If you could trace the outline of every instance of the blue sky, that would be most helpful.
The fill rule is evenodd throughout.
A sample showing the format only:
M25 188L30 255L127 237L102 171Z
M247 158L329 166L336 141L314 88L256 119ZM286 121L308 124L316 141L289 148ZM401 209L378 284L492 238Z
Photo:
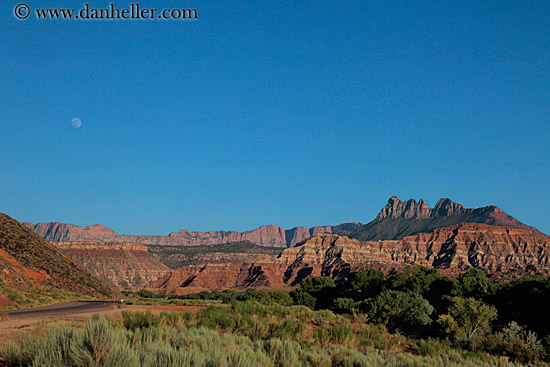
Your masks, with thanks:
M12 11L18 0L1 3L0 42L0 209L21 221L57 221L83 225L102 223L123 234L165 234L180 229L203 230L245 230L272 223L286 228L372 220L391 195L426 200L432 207L439 197L448 197L470 208L494 204L520 220L550 234L550 1L476 1L450 2L368 1L322 2L202 1L140 3L144 7L194 7L200 12L198 21L104 21L15 19ZM80 8L84 2L58 0L45 2L27 1L31 9L40 6ZM82 119L81 129L70 126L73 116ZM104 2L88 2L93 6L104 6ZM129 3L114 2L119 9Z

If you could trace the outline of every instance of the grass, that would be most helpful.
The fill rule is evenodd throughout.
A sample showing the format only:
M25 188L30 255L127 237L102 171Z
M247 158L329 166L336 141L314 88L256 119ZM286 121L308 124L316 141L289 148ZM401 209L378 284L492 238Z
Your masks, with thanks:
M315 311L303 306L285 306L277 304L263 304L253 301L232 301L229 305L212 304L194 314L187 312L164 311L160 313L122 311L121 316L111 321L97 316L87 319L85 323L60 326L43 325L0 349L0 357L14 365L45 366L201 366L264 366L268 367L299 366L353 367L368 366L429 366L500 367L517 366L506 358L452 348L446 342L433 339L412 341L401 335L389 333L385 326L370 324L366 314L340 315L327 310Z
M10 309L19 308L22 306L28 307L41 306L57 302L79 299L90 299L93 297L86 296L49 286L45 286L21 290L9 287L3 283L0 287L0 293L10 299L13 303L6 306L5 309Z
M95 317L87 319L84 327L56 326L49 329L42 335L33 334L22 337L16 342L10 343L0 349L0 356L10 365L49 366L80 366L169 367L173 366L194 367L218 366L223 367L250 367L254 366L275 367L342 367L383 366L387 367L410 366L489 367L493 366L510 367L515 365L496 358L468 358L455 351L446 351L436 356L414 355L402 352L398 353L377 349L361 351L352 345L341 345L328 342L326 346L298 341L291 337L265 337L258 340L233 332L225 332L197 324L206 314L186 321L179 328L165 325L172 316L144 314L139 316L127 314L130 325L109 321L104 318ZM185 325L188 321L195 325Z

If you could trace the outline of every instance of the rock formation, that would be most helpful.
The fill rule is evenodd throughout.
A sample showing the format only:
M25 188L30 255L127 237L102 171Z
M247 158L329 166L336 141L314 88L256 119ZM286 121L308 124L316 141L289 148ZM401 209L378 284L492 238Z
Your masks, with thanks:
M424 200L417 201L413 199L404 202L394 195L371 223L365 225L348 236L362 241L373 240L395 240L419 233L428 233L438 228L461 223L483 223L495 226L507 226L527 230L539 235L544 235L538 229L524 224L504 212L499 208L492 205L480 208L465 208L460 204L446 198L439 200L433 208L429 208Z
M82 227L64 223L51 222L34 224L28 223L23 223L48 241L59 242L84 241L89 242L131 242L154 245L189 246L209 245L240 241L248 241L265 246L289 247L317 233L332 233L347 234L362 227L362 223L346 223L334 226L310 227L312 228L298 227L287 230L274 225L262 226L253 230L244 232L218 231L199 232L182 230L164 236L144 235L119 235L112 230L100 224Z
M58 242L53 244L67 255L75 260L91 271L110 283L122 289L140 289L144 287L168 273L171 269L150 253L147 245L134 243L100 242Z
M47 239L61 241L55 244L67 254L103 278L122 288L136 288L147 287L169 293L186 293L197 290L251 287L286 287L296 285L307 276L322 275L341 280L351 271L369 268L379 269L387 273L398 271L409 265L418 265L435 268L444 274L453 276L472 267L481 268L496 280L512 279L531 274L549 274L548 249L550 238L536 229L518 221L495 206L476 208L465 208L449 199L440 199L432 209L425 201L412 199L405 202L394 196L370 224L350 223L337 226L297 227L288 230L271 225L244 232L217 231L197 232L182 230L163 236L137 236L119 235L105 226L97 225L82 227L61 223L25 224Z
M340 282L352 271L367 269L378 269L387 274L403 270L406 266L417 265L438 269L442 274L453 277L473 267L482 269L494 280L509 280L528 275L539 274L550 275L550 240L546 236L535 234L530 231L508 227L502 227L467 223L437 229L430 233L423 233L398 240L376 241L363 242L345 237L329 234L318 234L294 247L286 249L272 262L209 264L190 266L173 271L151 285L154 290L170 293L186 293L208 289L220 289L244 287L280 287L297 285L303 279L310 276L328 276Z

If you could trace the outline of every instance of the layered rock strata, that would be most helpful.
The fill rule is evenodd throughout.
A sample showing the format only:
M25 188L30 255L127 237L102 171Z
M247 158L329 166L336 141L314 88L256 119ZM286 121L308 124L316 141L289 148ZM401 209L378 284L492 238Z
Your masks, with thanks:
M334 226L321 226L308 228L304 227L296 227L287 230L274 225L262 226L253 230L243 232L221 231L214 231L202 232L183 230L165 235L120 235L108 228L99 224L81 227L65 223L52 222L35 224L29 223L23 223L28 227L47 240L57 242L81 241L86 242L131 242L154 245L188 246L211 245L230 242L249 241L259 245L285 247L292 246L318 233L336 233L345 234L350 233L362 227L362 223L346 223Z
M185 293L199 289L220 289L246 287L274 287L295 286L303 279L310 276L328 276L338 281L343 280L350 272L365 269L378 269L387 274L397 272L412 264L438 269L440 273L453 277L473 267L482 269L492 278L499 281L516 279L528 275L541 274L550 275L549 253L550 245L548 237L535 234L529 231L510 227L501 227L471 223L455 225L438 229L432 232L406 237L401 240L375 241L361 241L330 234L318 234L294 247L286 249L272 262L213 264L186 267L166 274L162 279L152 283L151 288L168 293Z

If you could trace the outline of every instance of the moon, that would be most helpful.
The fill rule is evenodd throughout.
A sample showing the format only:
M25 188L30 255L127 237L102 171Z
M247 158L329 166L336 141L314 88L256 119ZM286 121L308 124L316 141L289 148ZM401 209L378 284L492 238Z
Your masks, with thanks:
M81 120L80 119L75 117L76 118L72 118L71 121L72 126L76 128L80 128L82 124Z

